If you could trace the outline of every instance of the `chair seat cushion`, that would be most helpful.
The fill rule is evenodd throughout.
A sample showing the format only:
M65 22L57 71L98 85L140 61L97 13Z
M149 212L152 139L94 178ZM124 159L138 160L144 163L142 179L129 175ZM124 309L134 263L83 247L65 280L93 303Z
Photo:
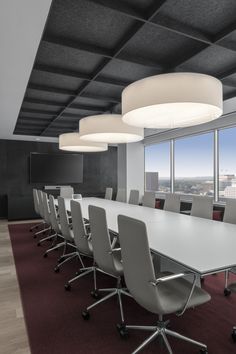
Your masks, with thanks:
M191 291L192 283L187 280L183 278L172 280L161 283L157 286L158 293L160 294L161 306L163 310L162 314L168 314L175 313L182 310L185 305L190 292ZM203 304L207 302L211 299L210 295L204 290L196 285L188 305L187 308L194 307Z

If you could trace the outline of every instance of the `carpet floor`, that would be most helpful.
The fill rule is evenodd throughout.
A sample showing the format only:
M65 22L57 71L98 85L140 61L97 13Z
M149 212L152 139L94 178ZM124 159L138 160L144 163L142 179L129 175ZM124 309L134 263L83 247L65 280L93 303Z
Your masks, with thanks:
M90 354L131 353L150 333L130 330L129 339L121 339L116 329L116 324L120 322L119 309L115 298L109 300L105 303L91 310L91 318L86 322L81 316L81 311L94 301L89 294L92 287L92 277L86 276L74 284L70 292L64 290L64 285L68 279L72 278L80 266L76 261L66 264L59 273L54 273L53 269L61 251L53 251L47 259L42 256L49 243L37 247L37 243L29 231L30 224L16 224L9 225L9 229L20 288L24 312L31 350L32 354ZM232 327L236 322L236 297L233 293L230 297L225 298L222 293L224 285L223 274L206 277L204 284L205 289L211 294L213 300L195 309L186 311L183 317L167 316L171 321L171 329L208 345L209 354L229 354L236 353L236 345L231 338ZM129 298L124 298L124 310L127 324L139 325L155 325L156 317L146 311ZM175 354L189 354L199 353L199 348L176 339L168 338ZM157 353L164 354L168 352L160 341L154 340L142 353ZM115 281L106 276L98 275L98 286L103 287L113 286Z

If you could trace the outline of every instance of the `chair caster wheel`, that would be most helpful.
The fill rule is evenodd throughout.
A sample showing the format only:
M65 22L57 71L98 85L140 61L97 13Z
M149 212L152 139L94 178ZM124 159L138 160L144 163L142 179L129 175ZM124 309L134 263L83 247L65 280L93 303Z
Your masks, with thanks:
M37 246L41 246L41 243L39 242L38 241Z
M95 291L91 291L91 296L95 299L100 299L101 297L101 296L98 290L93 290Z
M60 269L58 268L60 267L55 267L54 270L55 273L58 273Z
M48 257L48 254L46 253L44 253L43 257L46 258Z
M75 275L78 276L83 272L79 270L79 271L76 272Z
M129 334L128 330L125 325L126 324L117 324L117 329L119 333L122 338L128 338Z
M82 311L82 316L84 320L88 320L90 317L90 315L88 311L87 310L83 310L85 311Z
M65 286L65 290L70 291L71 289L71 285L68 283L66 283Z
M35 235L33 236L34 240L37 236Z
M236 329L233 329L232 334L231 335L234 342L236 342Z
M231 294L231 290L227 288L224 289L224 294L226 297L230 295Z
M208 349L206 348L201 348L200 350L200 354L208 354Z
M57 262L60 263L64 260L64 257L59 257L61 258L58 258Z

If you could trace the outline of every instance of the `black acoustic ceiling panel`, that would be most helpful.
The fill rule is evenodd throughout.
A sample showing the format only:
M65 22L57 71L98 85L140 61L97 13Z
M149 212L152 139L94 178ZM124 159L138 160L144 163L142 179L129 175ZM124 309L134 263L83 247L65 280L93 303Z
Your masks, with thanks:
M214 75L223 81L224 99L236 96L236 24L235 20L236 6L235 0L124 0L115 1L107 0L53 0L50 12L38 50L14 132L16 134L40 135L55 137L62 133L76 130L80 119L86 116L108 112L120 113L121 107L120 103L122 90L129 84L139 79L159 73L189 71Z

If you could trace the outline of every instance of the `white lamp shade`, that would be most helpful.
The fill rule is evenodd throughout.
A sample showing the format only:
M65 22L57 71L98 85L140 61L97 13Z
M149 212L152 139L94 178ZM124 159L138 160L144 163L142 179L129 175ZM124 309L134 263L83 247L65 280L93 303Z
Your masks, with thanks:
M122 109L123 121L128 124L138 127L153 128L174 128L195 125L207 122L218 118L222 113L223 100L222 85L220 81L212 76L195 73L172 73L168 74L163 74L150 77L140 80L131 84L124 89L122 93Z
M81 119L79 123L81 139L85 141L86 140L98 142L115 143L125 143L136 142L142 140L144 135L144 132L142 128L133 127L126 124L122 121L122 116L117 114L103 114L99 115L91 116Z
M59 148L60 150L77 152L98 152L105 151L108 149L108 145L104 143L97 143L93 142L83 141L80 138L80 134L76 132L70 132L72 133L67 133L59 135Z

